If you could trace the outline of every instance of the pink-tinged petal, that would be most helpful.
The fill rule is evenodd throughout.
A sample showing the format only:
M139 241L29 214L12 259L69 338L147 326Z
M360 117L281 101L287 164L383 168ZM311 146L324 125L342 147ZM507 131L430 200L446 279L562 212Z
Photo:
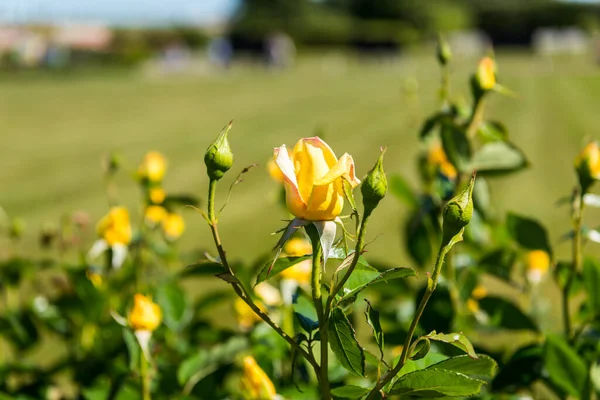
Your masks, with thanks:
M285 145L281 145L283 146L274 149L274 154L275 162L277 166L280 170L283 175L284 182L288 184L291 189L297 192L298 196L301 197L300 193L298 189L298 185L294 169L294 166Z
M306 209L306 204L299 189L296 175L294 170L294 166L285 146L285 145L275 149L275 162L283 174L286 193L286 202L290 212L297 217L302 218Z
M353 189L360 184L360 180L356 176L355 171L355 167L353 159L349 154L345 153L338 161L329 171L325 176L315 182L315 185L321 186L330 184L340 177L344 177L351 185Z

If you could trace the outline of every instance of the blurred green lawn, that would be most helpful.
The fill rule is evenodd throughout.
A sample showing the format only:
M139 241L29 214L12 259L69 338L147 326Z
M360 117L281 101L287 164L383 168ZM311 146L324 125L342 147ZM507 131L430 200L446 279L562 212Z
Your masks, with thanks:
M272 72L254 67L237 67L225 74L152 77L133 72L82 74L72 76L16 74L0 76L0 204L10 215L22 217L29 226L23 249L37 252L37 233L45 221L57 221L61 214L77 210L89 211L95 221L107 210L100 161L102 155L112 151L121 152L131 173L145 152L158 149L170 159L165 185L168 193L187 192L205 198L207 180L202 157L207 146L229 120L235 119L230 141L236 157L234 167L221 186L222 199L238 170L254 162L262 166L250 172L236 189L221 220L223 241L232 259L252 260L257 253L267 253L277 240L269 234L283 226L287 213L276 204L277 187L263 168L275 145L292 144L300 137L312 136L318 128L338 155L348 152L354 156L360 177L373 165L381 146L388 146L385 164L388 174L401 174L416 184L415 158L419 150L417 134L421 120L437 107L438 72L433 55L404 56L398 63L363 63L341 56L303 57L292 71ZM491 182L498 210L514 210L544 220L554 241L569 227L568 210L554 205L558 198L569 193L575 181L572 161L586 137L597 135L600 118L597 101L600 95L600 75L590 57L549 59L516 52L498 55L501 82L518 94L518 99L494 95L486 114L505 123L514 142L523 148L533 165L525 172ZM368 236L377 239L369 248L371 256L402 267L412 263L404 251L399 226L406 209L390 195L373 217ZM180 243L182 249L210 247L209 232L200 215L189 209L184 211L188 228ZM460 59L453 67L454 95L467 95L467 77L476 65L477 59ZM134 210L139 210L137 188L125 173L119 180L121 200ZM558 254L568 254L568 244L558 247Z

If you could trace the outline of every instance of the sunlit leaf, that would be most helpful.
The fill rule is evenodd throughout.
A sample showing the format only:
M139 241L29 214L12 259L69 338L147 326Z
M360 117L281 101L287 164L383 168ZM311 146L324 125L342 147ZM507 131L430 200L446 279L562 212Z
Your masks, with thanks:
M441 342L445 343L450 344L457 347L467 353L469 357L470 357L476 360L477 356L472 345L465 335L461 333L453 333L447 334L437 333L434 331L429 334L424 336L429 340Z
M294 257L282 257L277 259L274 264L270 261L263 267L259 274L257 278L256 284L260 283L275 276L290 267L300 262L305 260L312 259L312 255L304 255L306 256ZM269 271L272 265L272 268L270 272Z
M419 370L405 375L398 379L389 394L402 395L409 395L414 397L429 398L452 397L466 397L475 395L479 393L482 386L485 382L457 372L433 368L428 368L424 370Z
M550 255L552 253L547 231L540 223L533 219L517 215L513 213L508 213L506 221L506 225L509 232L512 237L518 244L527 249L534 250L540 249L547 251Z

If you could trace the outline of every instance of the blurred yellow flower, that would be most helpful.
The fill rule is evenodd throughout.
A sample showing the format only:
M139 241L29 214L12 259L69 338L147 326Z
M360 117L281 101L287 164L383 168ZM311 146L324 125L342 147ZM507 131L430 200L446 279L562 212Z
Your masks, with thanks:
M254 290L257 295L263 300L265 304L272 307L276 306L280 304L282 300L280 292L273 286L266 282L262 282L255 286Z
M157 205L147 206L144 215L145 222L150 226L154 226L163 221L167 216L168 212L164 207Z
M309 240L302 238L295 237L290 239L284 244L283 251L287 256L296 257L312 254L312 246Z
M466 302L467 309L473 314L477 313L480 309L479 305L479 301L488 295L488 290L482 285L478 285L472 290L470 298Z
M360 180L356 178L354 162L351 156L346 153L338 160L331 148L322 140L317 137L300 139L295 146L290 157L285 145L275 149L274 153L276 163L284 177L284 183L286 191L286 200L289 211L295 216L302 219L315 221L322 220L333 220L342 212L344 199L343 184L342 179L346 179L353 188L360 184Z
M138 169L138 174L140 178L145 179L151 182L158 182L162 181L166 171L166 159L161 153L154 151L147 153L144 157Z
M185 229L185 222L182 216L178 214L174 213L168 213L162 222L162 226L164 234L167 240L173 241L178 239L183 233Z
M154 187L149 189L149 193L148 193L150 201L154 204L161 204L164 200L166 197L166 192L163 188L159 187Z
M242 299L238 297L234 303L234 307L236 314L237 320L240 327L244 330L250 330L254 325L263 320L245 303ZM255 301L255 303L262 311L266 312L264 305L259 301Z
M131 327L134 331L153 331L158 328L162 320L162 313L160 307L149 298L141 294L135 294L134 299L134 305L128 316L128 320Z
M575 161L575 165L576 169L586 173L591 178L596 180L600 179L600 149L597 141L592 141L586 145L580 154L576 157Z
M99 273L95 271L89 270L86 271L86 276L91 283L97 288L101 287L103 280L102 275Z
M466 303L467 308L471 313L476 314L480 309L478 301L472 298L469 298Z
M497 70L495 61L490 57L485 57L479 61L477 70L476 75L477 82L479 83L480 88L486 91L491 90L495 87L496 83L496 74Z
M126 245L130 243L132 234L128 210L123 207L118 206L110 209L109 213L101 219L97 226L98 235L102 237L107 242L109 246L116 244L121 244Z
M528 279L530 283L535 284L539 283L549 270L550 266L550 256L546 251L542 250L533 250L526 254L527 279Z
M295 281L299 284L306 284L310 283L312 268L312 262L309 258L309 260L305 260L295 264L280 273L282 279L286 279Z
M243 358L243 375L241 379L241 385L242 395L245 400L271 400L276 399L277 394L274 385L268 376L257 363L255 359L251 356L247 356Z
M454 180L457 176L457 172L455 168L449 161L443 149L442 145L437 141L429 150L427 156L428 164L432 165L441 174L449 179Z

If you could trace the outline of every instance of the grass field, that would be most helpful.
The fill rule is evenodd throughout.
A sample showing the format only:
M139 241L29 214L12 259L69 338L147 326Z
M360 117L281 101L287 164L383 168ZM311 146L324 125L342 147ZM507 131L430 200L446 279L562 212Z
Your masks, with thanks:
M415 157L418 151L417 131L423 117L437 106L438 72L433 57L407 57L394 64L360 63L341 57L303 58L295 69L278 74L254 68L236 68L227 74L175 77L149 77L139 73L85 74L78 76L1 76L0 84L0 204L10 215L23 217L29 225L24 249L34 251L39 228L48 220L56 221L63 212L86 209L96 221L106 210L100 161L102 154L115 150L122 153L131 171L147 150L162 150L171 163L165 183L168 192L190 192L205 198L206 178L202 157L208 144L231 118L235 121L230 138L236 157L234 171L254 162L262 163L236 189L221 221L223 239L231 257L241 259L247 251L269 251L276 239L268 234L282 226L286 213L276 205L277 189L263 167L275 146L292 143L321 129L338 156L347 151L355 157L359 175L364 175L375 161L380 145L389 146L385 164L388 173L400 173L415 183ZM524 149L533 165L527 171L491 182L499 210L514 210L546 221L554 241L568 228L567 209L557 209L554 204L559 197L569 193L575 180L571 164L585 137L597 135L600 122L597 101L600 96L600 73L590 59L582 57L551 60L518 53L498 54L501 82L519 94L517 100L496 95L489 104L488 114L506 123L513 141ZM373 218L369 236L381 235L370 249L379 259L398 265L409 265L398 227L405 210L390 196ZM210 246L208 231L199 214L186 210L188 229L180 245L185 249ZM457 95L460 89L466 96L466 73L474 68L476 60L461 60L454 68ZM124 204L136 209L137 188L123 176L119 181ZM568 244L558 247L559 255L568 252ZM234 179L233 172L225 181Z

